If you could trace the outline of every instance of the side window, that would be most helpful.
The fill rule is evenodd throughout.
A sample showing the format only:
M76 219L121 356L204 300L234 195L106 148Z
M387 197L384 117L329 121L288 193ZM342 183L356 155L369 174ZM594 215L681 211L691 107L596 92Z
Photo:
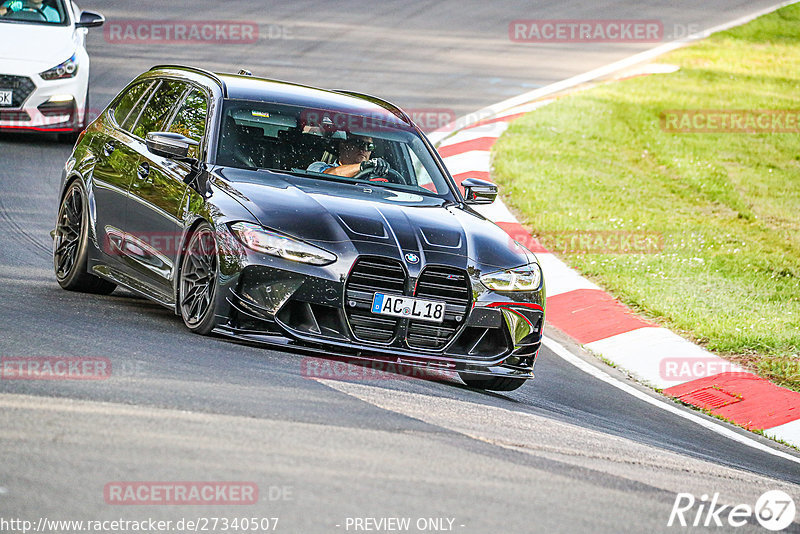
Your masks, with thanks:
M178 133L197 141L201 142L205 133L206 121L208 106L205 95L198 89L192 89L183 101L172 122L168 130L169 132Z
M412 176L412 182L416 182L416 185L438 194L443 192L438 190L435 183L427 169L414 151L415 150L408 150L408 154L410 157Z
M151 82L149 86L139 99L125 120L121 125L124 130L128 132L132 131L134 125L141 114L143 109L147 104L153 93L157 89L161 82L156 80Z
M133 86L121 97L116 106L113 113L116 123L121 126L124 124L130 113L140 101L143 101L148 88L152 85L152 82L143 82Z
M180 97L187 87L186 83L178 81L163 81L155 91L139 117L138 121L132 131L134 135L144 139L147 133L155 131L160 131L169 115L171 110L177 105Z

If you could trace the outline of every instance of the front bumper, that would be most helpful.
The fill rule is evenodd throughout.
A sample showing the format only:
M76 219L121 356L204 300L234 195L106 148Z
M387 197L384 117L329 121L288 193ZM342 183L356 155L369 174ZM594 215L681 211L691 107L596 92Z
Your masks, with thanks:
M373 347L361 346L357 344L338 344L325 340L316 339L312 341L305 341L278 334L262 334L234 329L227 326L220 326L213 331L217 334L243 341L284 349L289 349L329 356L333 354L339 356L350 356L358 360L382 364L375 369L385 370L387 362L402 367L437 372L467 372L471 375L513 377L527 380L534 378L533 369L535 354L530 360L530 365L523 366L510 364L504 359L495 364L483 362L478 363L450 358L439 358L407 352L383 349L379 351Z
M263 262L255 262L223 278L217 312L218 322L216 333L252 342L284 347L294 347L413 367L496 376L500 374L522 378L532 378L535 360L541 345L544 316L544 288L533 292L501 294L487 290L476 278L470 276L471 302L444 345L439 348L421 348L410 339L409 319L399 319L394 337L384 342L367 342L355 335L347 309L364 304L354 301L347 287L348 276L327 268L299 265L293 270L272 266L282 262L262 257ZM416 288L416 280L412 279L408 286ZM416 289L407 291L411 297Z
M11 106L0 106L0 130L23 130L27 131L61 133L81 131L85 127L84 120L87 104L88 73L80 72L73 78L48 81L35 74L21 75L0 71L0 90L12 91L14 98Z

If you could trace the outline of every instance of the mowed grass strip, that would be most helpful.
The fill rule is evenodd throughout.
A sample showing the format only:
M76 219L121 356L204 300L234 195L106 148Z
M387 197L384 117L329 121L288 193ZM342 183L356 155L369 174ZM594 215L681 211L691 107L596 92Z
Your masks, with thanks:
M493 148L493 175L505 200L534 235L538 235L571 265L640 313L779 384L800 391L800 133L669 133L662 126L662 114L669 110L800 110L800 6L794 5L665 56L658 62L679 65L679 72L638 77L606 84L563 98L514 122ZM590 245L587 252L571 250L570 243L581 250L580 239L568 240L575 231L577 236L597 235L599 245L609 244L609 236L662 236L655 252L645 246L646 253L607 254Z

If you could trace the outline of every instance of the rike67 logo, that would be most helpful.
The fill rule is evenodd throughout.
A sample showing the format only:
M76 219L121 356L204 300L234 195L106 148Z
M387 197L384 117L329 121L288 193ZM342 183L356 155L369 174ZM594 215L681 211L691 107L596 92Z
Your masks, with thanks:
M714 493L710 501L707 494L702 495L698 500L694 495L687 493L679 493L676 498L666 526L695 527L741 527L749 523L754 523L753 518L764 528L770 531L782 531L792 524L796 516L796 508L794 499L782 490L772 490L766 492L758 498L754 507L748 504L724 505L719 502L719 493Z

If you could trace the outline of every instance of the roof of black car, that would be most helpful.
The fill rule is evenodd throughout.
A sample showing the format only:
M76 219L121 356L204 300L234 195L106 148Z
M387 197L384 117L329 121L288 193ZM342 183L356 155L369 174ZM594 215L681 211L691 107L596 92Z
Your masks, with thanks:
M272 80L245 75L235 75L218 73L217 76L224 82L227 89L228 98L245 100L280 103L316 109L334 110L349 114L370 116L391 114L396 117L399 121L406 122L399 114L397 108L379 99L365 95L354 95L281 81Z

